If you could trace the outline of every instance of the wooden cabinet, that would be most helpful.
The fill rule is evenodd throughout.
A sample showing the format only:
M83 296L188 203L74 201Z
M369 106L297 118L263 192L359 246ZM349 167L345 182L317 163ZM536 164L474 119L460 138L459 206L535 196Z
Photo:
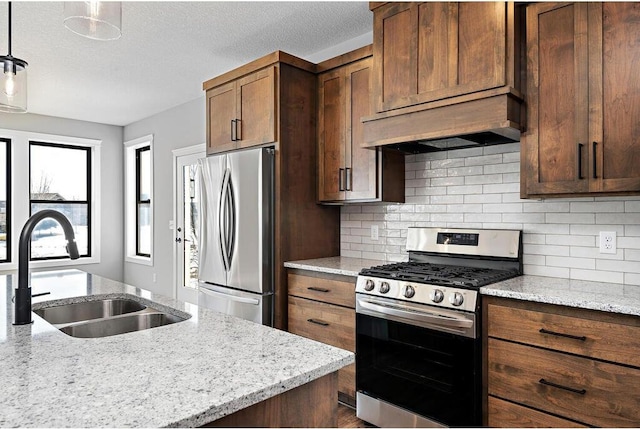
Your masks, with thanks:
M522 140L522 163L521 176L523 197L581 195L597 193L636 193L640 191L640 130L636 125L640 107L640 79L636 74L640 52L640 6L636 3L578 3L536 3L527 7L527 72L528 130Z
M316 142L317 86L316 65L280 51L277 51L202 83L207 102L207 154L258 145L265 145L275 148L274 190L274 247L273 262L275 269L274 302L274 327L287 330L288 306L287 272L284 266L285 261L319 258L338 255L340 250L340 212L338 207L317 204L317 146ZM236 119L237 129L230 129Z
M375 111L379 112L498 87L506 85L506 24L507 2L421 2L417 3L389 3L374 10L374 91Z
M289 332L354 352L355 348L355 278L351 277L304 271L289 270L288 278L289 294ZM351 405L355 405L355 363L338 371L338 391L339 399Z
M276 128L276 111L277 100L275 79L276 67L270 66L263 69L207 90L207 154L209 154L273 142L277 141Z
M319 92L318 121L318 199L322 202L375 201L404 202L404 157L403 153L361 148L363 137L363 126L360 118L371 113L370 91L371 85L371 46L364 48L342 56L337 60L332 59L319 65L321 70L331 69L319 74L318 79Z
M640 318L581 309L488 297L484 298L486 360L485 376L487 381L486 412L487 426L510 427L567 427L578 426L637 427L640 423L640 341Z
M413 143L461 136L480 145L518 141L523 127L523 96L521 92L521 28L523 24L524 8L511 2L373 2L370 7L374 14L372 88L373 113L364 119L364 147L374 147L384 145L411 152L429 151Z

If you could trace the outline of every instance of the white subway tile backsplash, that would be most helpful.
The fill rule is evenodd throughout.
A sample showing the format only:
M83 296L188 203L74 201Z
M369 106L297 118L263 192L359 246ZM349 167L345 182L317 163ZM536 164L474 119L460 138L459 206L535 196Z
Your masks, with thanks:
M623 273L619 272L599 271L593 270L571 269L570 276L571 280L572 279L601 282L614 283L624 283L624 277Z
M613 212L614 213L619 212L623 212L625 206L623 201L617 201L613 202L609 201L605 202L598 202L595 201L591 202L577 202L569 203L571 212L576 213L582 212L591 213Z
M547 213L545 217L547 223L553 223L582 224L595 224L595 214L591 213Z
M625 212L630 213L634 212L635 213L640 213L640 201L626 201L624 204L625 208Z
M483 193L515 193L520 191L520 183L504 183L502 184L493 184L483 185Z
M640 249L640 237L617 237L617 246L618 248L629 249Z
M583 258L562 257L554 256L546 256L546 265L550 266L561 267L578 268L582 269L595 270L595 259Z
M596 213L596 223L601 224L631 224L636 225L640 224L640 212L636 213Z
M435 152L405 156L405 204L378 204L346 205L341 208L341 255L393 262L408 260L405 249L408 226L425 226L471 228L523 229L524 273L531 275L580 279L640 286L640 196L616 197L553 198L541 200L520 200L520 143L514 143L444 152ZM598 247L600 231L616 231L618 250L616 254L600 254ZM370 240L370 227L373 223L379 226L379 241Z
M568 268L552 267L536 265L526 265L526 263L523 267L524 274L529 275L533 275L547 277L566 278L568 279L570 275L570 269Z

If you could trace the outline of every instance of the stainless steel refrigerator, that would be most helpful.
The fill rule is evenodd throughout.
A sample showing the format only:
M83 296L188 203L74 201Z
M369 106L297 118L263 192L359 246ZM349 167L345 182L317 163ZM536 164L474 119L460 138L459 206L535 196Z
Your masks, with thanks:
M199 282L198 304L208 308L266 325L273 326L274 259L274 148L259 148L212 156L199 160L201 179L201 206Z

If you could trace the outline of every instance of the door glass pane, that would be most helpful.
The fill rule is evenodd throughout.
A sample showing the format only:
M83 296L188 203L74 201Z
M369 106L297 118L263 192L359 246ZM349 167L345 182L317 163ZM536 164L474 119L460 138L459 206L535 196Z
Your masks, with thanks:
M87 201L87 150L62 147L43 146L32 143L30 147L31 173L31 200Z
M5 141L0 141L0 261L7 261L7 236L8 232L7 223L7 197L8 193L7 178L7 151L8 143Z
M45 218L36 225L31 237L31 256L33 259L40 258L47 258L66 257L68 254L66 248L67 242L64 235L63 229L57 221L49 218ZM62 202L58 203L31 203L31 213L34 214L45 209L50 209L58 211L67 217L73 228L79 253L82 256L88 256L88 204L72 204Z
M197 165L194 164L183 167L183 182L184 186L183 191L184 240L184 287L197 288L199 260L198 244L199 213L198 209L199 205L197 192L196 191L199 187L197 171Z
M137 235L138 239L137 244L137 254L142 255L150 255L151 251L151 210L149 204L138 204L138 216Z
M140 196L140 200L145 201L150 200L151 196L151 154L150 150L139 151L139 164Z

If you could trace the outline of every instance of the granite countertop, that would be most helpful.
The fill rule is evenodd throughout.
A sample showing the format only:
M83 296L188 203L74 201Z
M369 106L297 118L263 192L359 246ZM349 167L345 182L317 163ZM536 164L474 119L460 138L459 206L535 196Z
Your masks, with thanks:
M384 261L336 256L338 257L332 257L313 259L285 262L283 266L290 268L334 274L357 277L361 269L383 264L385 263Z
M608 312L640 316L640 286L616 284L536 276L525 275L480 288L480 294L521 300L562 305L572 307L596 310Z
M217 419L335 371L355 361L353 353L278 330L226 315L77 270L66 270L32 274L32 293L52 292L48 295L33 298L33 308L48 306L50 300L64 303L89 300L92 295L114 297L127 296L143 303L153 302L156 307L176 314L189 313L190 319L174 324L110 337L86 339L67 336L35 314L31 325L13 326L12 296L17 285L17 275L0 276L5 291L0 296L0 340L0 404L0 427L127 427L198 426Z

